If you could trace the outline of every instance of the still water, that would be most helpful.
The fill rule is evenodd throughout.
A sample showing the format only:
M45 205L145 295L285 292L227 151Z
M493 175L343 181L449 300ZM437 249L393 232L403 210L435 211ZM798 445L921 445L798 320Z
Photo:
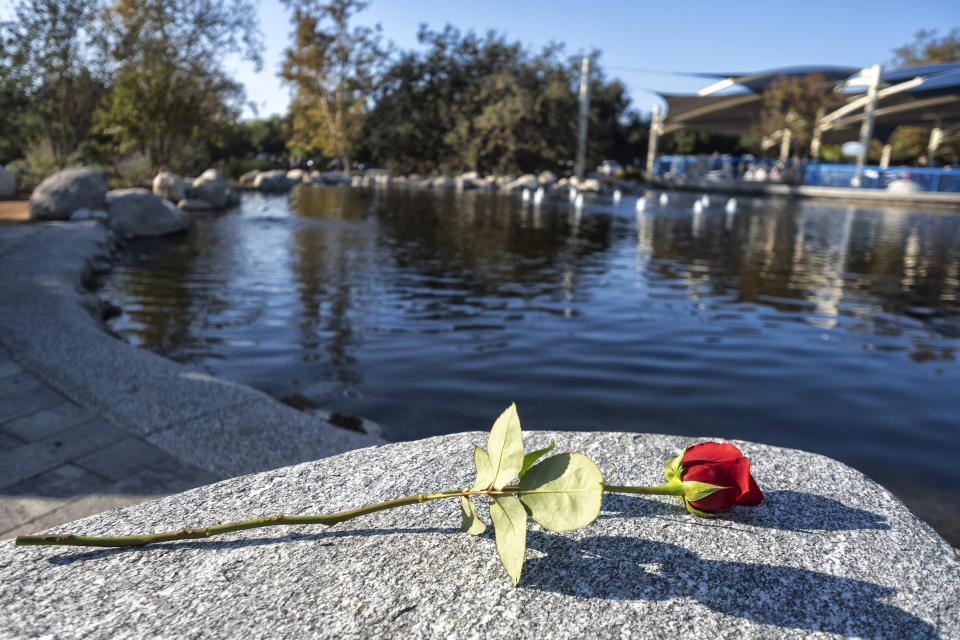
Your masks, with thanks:
M638 214L634 199L589 198L581 212L562 201L532 205L494 194L305 187L283 196L247 194L238 210L200 218L187 237L132 243L104 288L104 296L125 310L112 327L130 342L279 396L296 389L322 406L373 418L395 441L488 426L504 407L516 400L525 428L623 430L746 439L824 453L857 467L895 492L953 542L960 546L960 501L954 488L960 485L960 363L960 213L889 207L741 199L737 212L727 213L719 196L699 214L691 208L698 194L673 193L666 207L653 198Z

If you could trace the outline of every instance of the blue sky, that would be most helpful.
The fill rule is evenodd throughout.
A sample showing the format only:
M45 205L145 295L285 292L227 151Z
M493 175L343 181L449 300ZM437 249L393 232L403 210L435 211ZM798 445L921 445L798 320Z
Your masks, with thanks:
M537 49L552 40L565 43L569 54L601 49L600 62L609 77L619 77L630 89L634 108L648 112L657 100L646 88L669 92L694 92L710 81L634 70L739 72L802 64L837 64L859 66L889 63L893 48L911 41L916 30L936 28L942 33L960 25L960 3L956 0L873 1L739 2L664 1L652 2L572 1L534 2L490 0L481 3L452 0L372 0L368 8L357 16L358 23L381 24L385 37L404 49L417 48L416 33L421 22L438 29L448 22L464 31L471 29L483 34L492 28ZM231 63L262 115L284 112L288 102L288 92L275 78L291 29L288 14L278 0L259 0L259 10L267 44L264 69L257 75L248 64Z

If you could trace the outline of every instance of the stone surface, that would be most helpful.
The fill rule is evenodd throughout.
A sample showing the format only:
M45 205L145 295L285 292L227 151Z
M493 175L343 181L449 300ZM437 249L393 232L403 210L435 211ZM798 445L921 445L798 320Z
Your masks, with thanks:
M152 192L174 203L176 203L186 198L188 193L188 184L182 177L170 172L162 171L154 177L152 184Z
M205 171L193 181L192 187L191 197L207 201L216 208L221 208L227 205L227 195L228 183L218 170L212 168Z
M213 538L126 549L16 547L9 541L0 543L0 636L73 638L156 637L300 637L799 638L817 637L960 638L960 561L948 545L885 490L850 468L822 456L748 443L737 443L753 460L753 472L766 495L764 504L723 519L699 519L684 512L676 498L606 495L600 517L587 528L557 535L530 523L525 568L518 588L512 588L497 559L491 529L477 538L460 532L458 501L440 500L377 513L330 528L309 526L257 529ZM340 456L231 480L57 527L56 531L95 535L150 532L239 520L266 515L329 512L418 492L469 485L473 481L471 444L485 444L485 433L469 433L353 451ZM613 482L647 484L661 482L663 461L688 443L685 438L644 434L527 432L528 451L556 440L559 450L582 450L605 469L618 465Z
M110 214L110 226L122 236L128 238L166 235L183 231L189 228L191 220L188 214L166 199L143 188L130 188L110 191L107 195L107 204Z
M106 182L100 172L85 168L72 168L55 173L42 181L32 193L29 205L31 218L38 220L68 220L73 212L84 207L91 210L103 209L107 188Z
M195 211L204 211L218 209L212 204L203 199L195 198L183 199L177 202L177 207L182 210Z
M14 176L8 171L4 167L0 167L0 198L12 198L16 193L16 182Z
M258 173L253 182L253 187L258 190L266 192L281 192L290 189L292 185L291 181L288 179L286 173L280 170L273 170Z

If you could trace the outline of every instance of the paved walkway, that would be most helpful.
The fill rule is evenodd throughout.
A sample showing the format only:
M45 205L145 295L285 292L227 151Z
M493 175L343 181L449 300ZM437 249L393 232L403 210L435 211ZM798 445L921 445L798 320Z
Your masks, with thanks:
M182 462L141 439L123 432L104 417L65 398L34 374L17 363L0 346L0 539L42 531L50 527L107 510L182 491L221 479L212 473Z

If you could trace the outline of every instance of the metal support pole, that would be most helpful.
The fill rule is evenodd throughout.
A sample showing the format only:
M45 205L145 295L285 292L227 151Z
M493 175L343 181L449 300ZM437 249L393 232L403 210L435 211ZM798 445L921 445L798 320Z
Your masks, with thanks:
M652 113L648 146L648 152L646 160L646 175L647 180L651 180L655 171L655 164L661 127L661 122L660 105L655 103Z
M856 173L852 182L853 186L859 186L863 169L868 157L869 147L873 133L875 114L877 103L877 93L879 88L881 73L881 65L874 65L869 69L867 97L867 101L864 107L864 115L860 132L860 139L861 147L858 153L856 163Z
M927 149L927 167L933 167L936 153L943 140L943 130L939 127L934 127L931 131Z
M583 180L585 171L586 150L588 129L588 118L590 102L589 74L590 70L590 58L585 56L582 60L581 77L579 95L579 126L575 173L578 183Z

